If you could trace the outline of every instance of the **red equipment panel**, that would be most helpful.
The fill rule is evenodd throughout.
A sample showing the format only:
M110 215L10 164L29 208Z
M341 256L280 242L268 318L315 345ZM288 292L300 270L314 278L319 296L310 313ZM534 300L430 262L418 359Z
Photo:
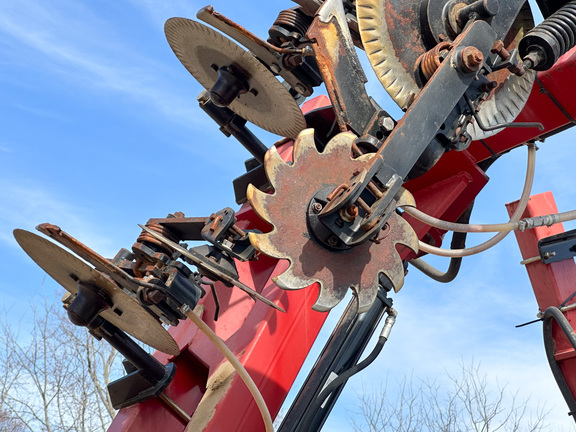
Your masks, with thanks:
M543 312L550 306L558 307L571 295L576 291L576 264L572 258L562 261L546 264L539 261L526 264L526 269L530 278L539 308ZM556 347L555 358L559 363L568 386L573 396L576 396L576 353L558 325L554 323L552 332ZM545 226L522 232L516 231L516 237L524 260L539 256L538 242L544 238L565 232L561 223L550 227ZM526 210L521 218L540 216L558 212L552 193L548 192L531 197ZM576 308L564 313L573 328L576 328ZM506 205L511 216L517 206L517 202ZM569 304L575 303L573 299Z
M222 311L217 322L213 320L215 306L212 296L207 295L199 302L200 308L204 308L202 318L226 344L239 359L253 379L263 396L273 419L278 412L321 328L329 313L314 312L311 308L319 295L316 285L299 291L285 291L278 288L271 282L271 277L284 271L287 265L261 255L257 262L236 262L240 280L284 308L287 313L282 313L252 299L240 290L216 284ZM169 330L181 349L180 355L174 357L158 352L153 355L162 363L173 362L177 365L176 376L164 393L193 418L187 427L158 400L153 399L119 411L108 432L185 431L264 431L264 425L257 406L245 385L216 348L189 320ZM266 231L264 223L247 204L236 213L238 227L245 229L257 228ZM330 101L324 96L313 100L302 106L305 112L328 105ZM288 142L279 147L279 152L286 161L292 158L292 143Z
M539 72L531 94L525 107L514 122L541 122L545 128L543 132L535 128L509 128L485 140L472 143L469 150L479 162L488 158L493 154L497 154L508 150L530 140L534 140L551 133L560 131L575 124L576 110L576 100L573 96L576 92L576 82L574 78L576 74L576 48L574 48L559 59L555 65L548 71Z

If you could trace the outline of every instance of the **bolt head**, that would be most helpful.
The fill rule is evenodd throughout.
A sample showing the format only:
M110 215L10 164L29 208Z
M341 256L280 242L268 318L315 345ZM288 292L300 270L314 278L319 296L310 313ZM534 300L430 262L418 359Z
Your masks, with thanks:
M312 207L313 212L317 214L321 212L323 207L322 204L318 203L314 203Z
M482 52L475 47L471 46L467 46L469 47L464 48L462 52L462 61L464 66L467 70L471 72L475 72L479 70L483 63L484 59Z
M395 124L394 125L394 120L390 117L383 117L379 119L379 125L381 129L387 132L391 132L394 128Z
M504 44L502 40L496 40L494 43L492 48L491 51L493 54L497 54L502 51L503 48L504 50Z
M145 299L149 302L153 304L157 304L161 302L164 298L164 294L158 290L154 289L153 289L146 292L145 293Z
M357 216L358 218L359 211L357 206L356 205L352 205L347 208L346 209L346 215L351 219L355 219Z
M495 81L491 81L487 83L486 83L481 86L481 90L488 93L495 89L498 85L499 84Z

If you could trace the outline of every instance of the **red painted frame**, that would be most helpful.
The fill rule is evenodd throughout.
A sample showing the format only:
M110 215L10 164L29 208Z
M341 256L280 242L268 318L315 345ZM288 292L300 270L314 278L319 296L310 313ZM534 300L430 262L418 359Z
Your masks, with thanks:
M574 258L549 264L545 264L540 261L529 263L526 267L540 311L544 311L551 306L559 307L576 289L576 265ZM554 322L552 332L556 347L555 358L559 363L567 384L573 396L576 397L576 353L561 329ZM516 237L524 260L539 256L538 242L544 238L565 232L561 223L550 227L545 226L522 232L516 231ZM551 191L531 197L526 210L522 216L524 218L556 213L558 210ZM573 328L576 328L576 309L564 313ZM518 202L506 205L510 215L516 210ZM573 304L576 300L572 300L566 306Z
M283 314L253 301L241 291L217 285L223 312L218 322L213 322L214 304L210 295L199 303L205 308L202 317L240 359L260 389L273 416L277 413L328 314L310 310L317 297L317 288L288 292L280 290L271 282L270 277L281 272L284 264L264 257L253 263L238 263L240 279L284 307L287 312ZM576 48L561 58L551 70L538 75L545 92L536 84L527 104L517 121L538 121L544 123L545 131L539 132L532 129L508 129L482 142L473 142L468 151L447 153L435 167L423 176L405 185L415 197L420 209L432 215L453 221L458 218L487 183L488 178L476 164L495 154L509 150L527 141L565 128L576 114L576 79ZM190 322L183 322L180 327L169 329L182 350L178 356L170 357L159 352L154 355L163 362L174 361L178 368L175 379L166 390L167 395L192 416L205 394L208 386L213 390L225 387L212 410L198 410L209 414L202 430L192 425L187 430L219 432L249 431L256 432L265 430L259 412L244 384L237 376L231 376L227 382L218 380L223 359L204 335L200 334ZM187 428L157 400L150 400L119 412L108 432L150 432L154 431L179 432ZM444 233L407 218L414 227L420 238L437 245L441 244ZM246 204L238 213L239 225L245 227L263 224ZM329 105L328 98L322 96L306 103L303 108L305 112ZM280 153L287 161L291 156L291 142L278 148ZM560 110L553 100L562 105L565 112Z

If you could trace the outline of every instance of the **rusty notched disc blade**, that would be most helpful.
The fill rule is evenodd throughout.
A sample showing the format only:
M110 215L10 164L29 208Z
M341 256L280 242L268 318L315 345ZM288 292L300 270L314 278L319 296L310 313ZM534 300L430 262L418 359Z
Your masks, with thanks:
M199 82L205 89L210 90L218 79L218 68L233 66L242 71L247 81L250 91L240 95L230 104L229 108L245 119L266 130L279 135L293 138L306 127L305 119L297 103L287 90L262 63L251 54L229 39L203 24L184 18L171 18L165 22L165 35L173 51L184 66Z
M423 35L421 2L412 0L357 0L357 13L360 32L365 51L376 75L387 92L400 108L406 109L421 91L414 76L415 66L419 57L432 48ZM530 94L535 77L534 71L528 71L521 78L504 69L488 75L489 79L497 82L498 86L481 106L479 116L485 125L490 126L513 121L523 108ZM529 6L525 6L520 12L511 30L505 40L506 47L510 52L515 48L524 34L534 26ZM473 139L482 139L495 134L500 130L484 132L476 125L467 128Z
M141 307L139 303L127 294L112 281L90 266L59 246L46 239L28 231L18 229L14 231L14 237L25 252L50 276L72 294L76 296L79 281L94 286L106 292L112 306L100 314L103 318L122 330L148 345L163 352L173 355L179 354L179 348L172 336L164 329L160 323Z
M260 252L276 258L289 260L290 265L285 272L272 280L282 289L302 289L314 283L320 284L320 293L313 307L316 311L328 311L339 303L350 287L357 293L359 313L369 310L378 293L380 275L384 275L398 292L404 282L404 268L396 247L402 245L417 252L418 246L417 237L409 224L395 213L390 218L385 228L379 232L377 241L368 241L347 251L333 251L323 247L309 230L306 215L309 204L317 192L326 188L334 188L349 181L355 171L369 168L371 156L366 155L356 159L351 158L351 148L356 136L350 133L342 133L331 139L322 154L318 152L315 145L313 130L309 129L299 135L294 146L294 162L290 164L283 161L273 146L268 152L264 164L267 176L275 191L272 195L265 193L250 185L248 189L248 200L257 214L275 227L271 232L262 234L250 233L250 241ZM406 192L406 202L410 202L410 195Z

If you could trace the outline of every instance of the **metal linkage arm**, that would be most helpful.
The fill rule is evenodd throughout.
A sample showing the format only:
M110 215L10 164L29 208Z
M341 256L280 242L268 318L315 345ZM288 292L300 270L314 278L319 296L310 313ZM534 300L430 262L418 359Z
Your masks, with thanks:
M365 172L354 173L348 184L339 186L339 190L331 197L331 205L326 207L320 215L323 223L343 242L349 246L354 246L360 244L380 230L395 208L394 203L397 199L403 182L419 158L441 129L452 127L451 123L465 108L465 95L475 100L482 94L481 85L487 82L480 69L484 58L488 58L497 35L490 25L484 21L473 21L456 40L453 48L431 79L421 91L405 115L376 154L371 168ZM352 207L359 208L358 215L352 221L342 224L342 212ZM467 57L471 51L480 61L472 69Z

